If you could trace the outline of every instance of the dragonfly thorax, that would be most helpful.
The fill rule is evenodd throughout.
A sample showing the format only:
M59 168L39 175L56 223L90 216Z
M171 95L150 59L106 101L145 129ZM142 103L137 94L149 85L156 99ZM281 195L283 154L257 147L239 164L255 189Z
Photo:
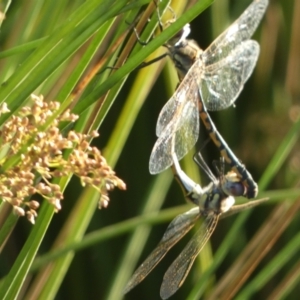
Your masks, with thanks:
M205 215L216 214L221 214L227 211L234 205L235 201L234 197L230 195L229 196L224 193L224 192L220 187L220 185L212 184L210 187L209 191L205 192L200 198L199 201L199 205L201 213Z
M202 50L194 40L188 40L184 39L178 44L177 42L174 46L170 46L168 47L170 54L170 56L177 70L180 81L183 79L189 70L198 58L199 58L203 51Z

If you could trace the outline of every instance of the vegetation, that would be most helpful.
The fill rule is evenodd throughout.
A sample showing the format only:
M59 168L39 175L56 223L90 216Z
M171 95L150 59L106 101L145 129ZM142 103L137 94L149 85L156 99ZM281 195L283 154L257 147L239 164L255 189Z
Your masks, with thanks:
M148 173L148 163L151 151L156 140L155 127L159 111L172 94L178 82L176 71L168 58L144 68L138 68L143 63L166 52L161 46L187 23L191 22L192 36L202 48L206 47L250 4L249 0L237 1L215 0L187 1L174 0L171 5L177 16L177 20L160 33L158 26L158 13L154 2L149 0L33 1L1 1L0 67L1 131L0 165L1 195L0 218L1 264L0 299L7 299L135 299L157 299L164 272L186 244L191 235L179 243L174 248L141 284L124 296L122 290L136 268L155 247L172 219L189 208L170 170L153 177ZM259 197L271 197L266 204L220 221L210 241L200 254L187 280L172 299L251 299L295 299L299 293L299 258L300 238L296 224L300 191L299 187L300 157L298 134L300 130L299 105L299 34L297 21L300 17L299 1L292 2L272 0L265 16L254 36L261 46L260 57L256 68L234 107L211 114L223 137L259 183L260 191ZM181 163L187 174L202 185L208 184L209 180L193 161L191 152ZM212 161L220 157L212 142L204 146L207 137L203 129L197 145L210 166ZM13 179L24 178L21 187L29 186L21 201L10 203L21 190L20 185L14 185L14 195L7 194L12 181L7 181L7 174L14 175ZM61 148L37 148L37 136L48 142L51 135L58 139L66 138ZM35 156L39 149L50 149L46 160L50 164L38 169ZM164 22L173 17L166 0L159 1L159 10ZM8 134L3 134L5 128L10 135L26 132L25 139L7 140ZM87 150L89 155L70 161L75 150ZM34 108L37 103L48 112L37 120ZM27 169L29 175L19 172L21 164L28 166L27 161L36 167ZM140 40L149 42L145 47L137 42L133 27L140 33ZM31 223L22 217L28 210ZM53 191L42 185L48 182ZM27 120L13 119L23 115ZM78 168L80 161L86 168ZM246 199L237 199L238 204ZM101 135L96 138L95 130Z

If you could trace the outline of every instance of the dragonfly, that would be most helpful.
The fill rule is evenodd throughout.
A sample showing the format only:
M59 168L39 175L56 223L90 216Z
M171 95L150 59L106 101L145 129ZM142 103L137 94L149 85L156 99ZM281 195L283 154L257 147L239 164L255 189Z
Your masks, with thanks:
M207 129L210 137L219 149L221 154L234 171L240 177L247 188L244 195L248 198L255 198L258 192L258 186L248 171L231 150L216 128L209 115L207 110L214 111L224 109L234 104L245 83L253 71L259 55L259 46L257 42L250 39L262 19L268 5L268 0L254 0L236 21L226 30L204 51L199 47L195 41L186 39L190 32L189 23L184 27L182 31L166 44L168 51L166 55L170 56L174 63L178 73L180 83L175 93L164 106L159 115L156 127L156 134L158 138L154 146L150 157L149 168L151 174L160 173L172 165L172 152L175 152L179 161L194 146L198 139L200 123L199 115Z
M216 228L219 218L257 205L267 200L266 198L243 204L234 206L236 196L241 196L244 192L244 186L235 172L231 170L224 176L224 158L220 164L221 168L218 171L218 180L213 174L202 158L201 165L212 181L209 185L203 188L188 177L181 168L175 153L172 154L173 164L172 169L176 178L184 192L186 198L197 206L184 213L179 215L171 222L158 245L135 272L124 289L124 293L127 293L143 280L153 269L176 243L191 230L199 219L202 218L203 222L198 230L166 272L161 286L160 295L162 299L167 299L177 291L184 282L197 256L203 248Z

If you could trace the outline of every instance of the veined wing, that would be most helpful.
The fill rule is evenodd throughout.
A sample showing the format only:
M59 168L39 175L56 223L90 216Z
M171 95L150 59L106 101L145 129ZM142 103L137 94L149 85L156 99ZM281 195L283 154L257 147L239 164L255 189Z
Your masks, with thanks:
M177 258L168 269L164 276L163 281L160 292L161 299L166 299L173 295L183 283L187 276L195 259L206 243L212 234L217 224L219 215L214 214L211 216L207 217L203 223L200 228L189 242L184 249Z
M185 118L186 108L189 102L196 102L195 100L197 97L197 88L198 82L197 78L201 79L199 75L199 70L202 66L202 62L198 59L193 66L181 82L173 95L167 102L163 107L159 115L156 127L156 134L159 138L162 133L169 124L176 124L180 120ZM173 127L175 125L170 125Z
M172 153L176 153L178 160L185 156L190 149L194 146L197 140L199 133L199 121L198 104L193 102L188 102L182 114L176 122L169 123L161 135L157 140L154 146L150 157L149 166L149 170L151 174L156 174L162 172L173 164Z
M208 110L219 110L227 108L234 103L243 88L244 84L252 73L257 61L259 53L259 46L257 42L252 40L247 40L238 45L235 49L231 51L229 55L220 61L212 65L206 67L202 75L200 83L200 92L202 100Z
M150 157L149 168L151 174L158 174L172 165L172 153L174 152L179 160L186 155L189 150L195 145L199 135L199 123L198 100L198 84L197 77L199 78L198 72L195 74L189 71L170 100L166 103L161 112L157 121L156 134L159 137L154 146ZM196 61L195 66L201 64L201 61ZM198 71L195 67L192 71Z
M124 294L128 292L143 280L152 270L160 261L170 249L172 247L192 228L199 217L199 207L195 207L187 212L176 217L169 225L162 239L158 245L143 263L135 272L130 280L126 286L124 290Z
M265 12L268 5L268 0L254 0L236 21L216 39L213 42L204 52L202 55L204 65L210 65L215 63L229 55L232 50L243 41L250 39L256 29L262 18Z

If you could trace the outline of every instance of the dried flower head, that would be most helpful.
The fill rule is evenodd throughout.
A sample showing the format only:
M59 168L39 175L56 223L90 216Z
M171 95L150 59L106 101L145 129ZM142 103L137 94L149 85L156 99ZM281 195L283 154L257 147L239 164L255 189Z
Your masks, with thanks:
M0 151L0 163L4 170L0 175L0 195L3 200L11 204L15 213L19 216L26 215L29 221L34 224L39 204L36 200L27 200L38 193L50 202L58 212L61 208L61 202L63 195L59 185L51 183L52 179L64 176L77 175L80 179L83 186L92 184L101 194L99 207L107 207L109 201L108 192L115 188L126 189L125 183L117 177L97 148L89 146L89 141L99 133L82 134L71 130L65 137L60 131L59 126L60 122L65 121L74 122L79 118L68 110L56 117L60 106L59 102L44 102L43 97L32 95L33 105L22 108L17 115L12 115L3 125L0 131L1 146ZM0 114L10 112L4 102L0 107ZM6 170L5 164L11 160L18 162ZM63 154L67 148L71 153L65 157Z

